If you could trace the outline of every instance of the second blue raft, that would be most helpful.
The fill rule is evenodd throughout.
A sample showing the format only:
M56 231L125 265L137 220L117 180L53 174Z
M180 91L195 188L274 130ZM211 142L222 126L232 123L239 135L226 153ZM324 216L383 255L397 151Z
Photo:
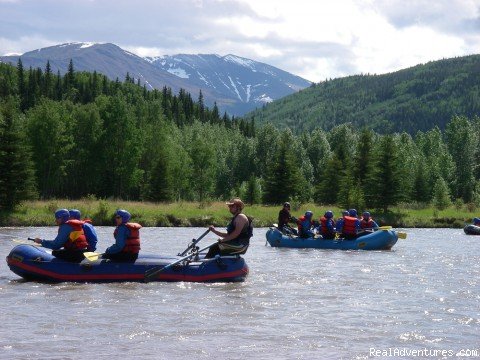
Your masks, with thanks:
M346 239L340 238L336 239L310 238L302 238L292 235L285 235L277 227L271 227L266 234L267 242L273 247L300 248L336 249L341 250L390 250L396 243L398 239L398 235L396 231L390 230L379 230L366 235L360 236L354 239Z

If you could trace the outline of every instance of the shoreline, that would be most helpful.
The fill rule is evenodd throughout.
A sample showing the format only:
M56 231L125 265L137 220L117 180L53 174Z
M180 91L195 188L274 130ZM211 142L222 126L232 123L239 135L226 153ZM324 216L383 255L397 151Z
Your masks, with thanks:
M90 218L95 226L113 226L113 215L116 209L127 209L132 215L132 221L137 222L146 227L192 227L225 226L229 221L231 217L224 202L207 202L203 203L193 202L158 203L109 200L85 199L77 200L56 199L44 201L29 201L23 203L10 213L0 213L0 227L14 227L55 226L53 215L58 208L77 209L81 210L82 218ZM468 209L465 205L461 207L453 206L441 211L430 207L421 207L416 204L393 207L385 215L382 211L369 210L377 223L381 226L389 225L396 228L456 228L460 229L472 223L472 219L478 215L474 210ZM246 205L244 213L254 218L254 227L268 227L277 222L278 213L282 206L260 205ZM334 205L303 204L299 206L292 205L292 215L298 217L308 210L313 211L315 221L327 210L333 210L336 219L340 216L342 209Z

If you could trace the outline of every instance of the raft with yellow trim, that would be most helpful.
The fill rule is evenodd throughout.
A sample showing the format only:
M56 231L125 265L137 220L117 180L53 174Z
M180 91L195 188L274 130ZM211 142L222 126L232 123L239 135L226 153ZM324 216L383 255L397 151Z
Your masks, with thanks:
M133 263L124 263L116 262L106 259L99 259L92 261L86 259L79 263L74 263L55 258L52 254L37 246L22 244L13 248L6 259L11 271L23 278L29 280L48 282L144 282L147 270L162 268L176 261L182 257L167 257L140 254L137 260ZM239 256L223 256L210 259L202 259L200 253L200 258L192 261L186 261L172 267L168 267L163 271L159 272L157 276L149 281L175 281L198 282L239 282L244 281L249 271L245 260Z
M354 239L346 239L342 238L334 239L323 239L322 237L306 238L301 238L297 236L283 234L277 227L270 227L266 234L267 242L273 247L300 248L334 249L343 250L390 250L396 243L398 239L398 234L396 231L388 229L375 231L358 237Z

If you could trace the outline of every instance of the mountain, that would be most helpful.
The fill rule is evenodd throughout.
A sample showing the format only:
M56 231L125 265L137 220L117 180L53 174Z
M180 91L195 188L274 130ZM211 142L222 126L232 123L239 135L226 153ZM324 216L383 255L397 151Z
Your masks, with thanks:
M295 94L283 98L247 114L245 118L254 117L257 124L270 122L280 128L289 127L296 133L321 128L328 130L340 124L349 122L358 127L369 127L380 133L399 132L405 131L413 135L418 131L425 131L437 126L442 130L454 115L465 115L470 118L480 115L480 54L430 62L388 74L378 75L358 75L335 79L316 84Z
M62 75L67 72L70 60L72 59L75 71L96 71L105 75L112 80L119 79L123 82L127 73L137 81L146 85L148 89L170 87L176 94L182 87L196 100L201 89L206 105L211 107L216 102L221 112L226 111L231 115L239 116L264 104L295 92L310 85L308 81L269 65L232 55L223 56L213 55L178 55L153 58L143 58L122 49L115 44L83 43L68 43L36 50L20 55L0 57L0 61L16 65L20 56L24 67L39 67L43 69L49 60L53 73L59 71Z
M180 55L149 58L145 58L158 68L185 79L200 88L214 89L220 94L236 101L237 107L243 113L257 106L261 106L307 87L312 84L300 77L291 74L269 65L233 55L222 56L209 54L197 55L180 54Z

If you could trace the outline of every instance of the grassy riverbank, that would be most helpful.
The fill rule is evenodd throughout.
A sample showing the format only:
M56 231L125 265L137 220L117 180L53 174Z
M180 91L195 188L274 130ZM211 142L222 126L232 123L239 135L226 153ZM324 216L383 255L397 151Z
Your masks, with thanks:
M224 202L198 203L182 202L165 204L161 203L133 202L106 200L85 199L76 201L62 200L36 201L26 202L17 208L13 213L0 213L0 226L45 226L54 225L53 212L59 208L75 208L81 210L82 216L92 218L95 225L113 225L113 214L116 209L123 208L131 212L133 221L138 222L145 226L159 226L163 227L182 226L190 226L203 227L212 224L219 226L225 226L231 216ZM381 225L391 225L395 227L440 227L461 228L470 223L473 217L478 216L475 211L464 206L453 206L441 211L430 208L419 208L415 206L401 206L393 208L387 214L370 210L376 221ZM255 218L255 227L265 227L277 222L279 206L247 205L245 213ZM341 209L336 207L306 204L292 208L292 215L299 216L307 210L312 210L316 219L328 209L333 210L336 217L340 215Z

